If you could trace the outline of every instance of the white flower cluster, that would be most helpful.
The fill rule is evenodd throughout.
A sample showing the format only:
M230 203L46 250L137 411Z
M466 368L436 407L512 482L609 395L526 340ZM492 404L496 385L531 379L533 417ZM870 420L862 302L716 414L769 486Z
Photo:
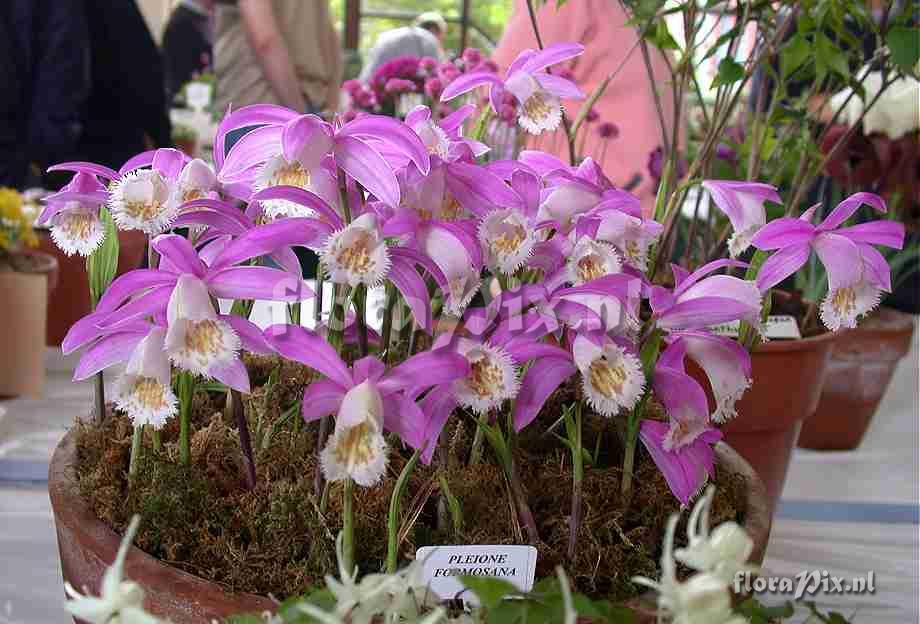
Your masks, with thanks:
M710 533L709 524L710 505L716 488L710 485L692 510L687 526L688 547L674 550L674 539L678 518L677 514L672 515L667 526L661 562L661 579L656 581L643 577L634 577L634 582L651 588L658 593L659 617L667 616L673 624L747 624L747 619L732 612L732 597L730 587L738 572L755 572L757 568L746 564L753 549L753 542L744 529L734 522L725 522ZM681 583L676 576L676 565L678 561L696 571L694 575Z

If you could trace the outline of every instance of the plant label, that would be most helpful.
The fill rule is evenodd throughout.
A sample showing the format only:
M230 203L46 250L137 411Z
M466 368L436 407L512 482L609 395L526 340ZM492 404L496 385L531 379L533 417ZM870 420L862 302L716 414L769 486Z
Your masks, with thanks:
M465 588L460 579L463 576L476 576L500 578L513 584L523 592L529 591L533 588L537 555L536 547L525 545L458 545L452 546L421 547L416 551L416 559L422 562L424 578L431 590L442 600L462 599L466 604L477 605L478 601L474 593Z
M790 315L769 315L764 325L764 333L768 339L788 339L797 340L802 338L796 319ZM719 336L738 337L739 333L740 321L734 321L732 322L719 324L709 328L712 332Z

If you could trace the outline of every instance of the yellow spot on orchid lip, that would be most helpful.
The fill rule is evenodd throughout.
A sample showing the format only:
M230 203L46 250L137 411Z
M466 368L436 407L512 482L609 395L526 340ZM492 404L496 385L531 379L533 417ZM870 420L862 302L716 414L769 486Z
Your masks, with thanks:
M208 319L191 323L185 336L184 346L189 356L196 356L204 362L221 353L223 346L223 331L220 323L215 320Z
M369 273L374 268L374 262L371 256L371 246L375 243L368 232L358 231L351 242L340 249L336 255L336 261L341 265L353 273L361 275Z
M333 450L336 462L346 466L366 465L374 461L374 447L372 443L375 432L367 422L363 422L348 429L339 437Z
M602 356L602 357L593 361L589 368L589 376L592 387L609 399L614 399L622 394L623 388L627 377L626 372L622 366L612 366L609 360Z
M499 236L495 237L492 242L492 247L496 255L507 254L509 255L514 253L518 250L526 235L524 228L519 225L511 226L509 231L502 232Z
M182 195L182 199L183 203L196 200L201 199L205 197L205 193L201 189L197 189L193 188L185 191Z
M481 398L486 398L492 396L501 389L503 380L503 374L500 365L487 356L481 358L476 361L471 363L471 373L467 380L467 384L473 392Z
M292 186L303 189L307 188L310 182L310 175L299 162L287 163L277 169L271 179L271 185L276 186Z
M537 120L541 120L551 116L554 110L553 106L549 103L541 92L537 91L530 96L523 105L523 111L525 115L531 119Z
M462 217L464 212L462 207L456 198L450 193L446 191L442 206L442 218L447 221L457 220Z
M579 278L584 282L588 282L606 275L603 263L596 255L590 254L580 259L577 265Z
M145 377L138 377L133 386L132 393L137 400L142 406L151 410L157 410L162 409L168 406L167 395L166 397L167 390L160 382L153 378Z
M153 219L159 216L164 211L164 203L156 200L145 202L126 202L124 208L124 212L131 217L139 221L144 221Z
M71 212L62 219L59 225L60 229L72 240L86 240L92 233L94 222L94 216L88 213Z
M836 290L831 298L831 302L834 309L839 315L844 316L852 313L856 307L856 295L854 289L850 287L844 287Z

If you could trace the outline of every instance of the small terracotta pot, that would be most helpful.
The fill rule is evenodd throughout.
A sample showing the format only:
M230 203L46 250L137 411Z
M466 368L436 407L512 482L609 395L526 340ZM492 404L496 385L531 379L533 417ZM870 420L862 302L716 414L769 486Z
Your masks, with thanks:
M49 298L46 342L47 346L59 346L73 323L89 313L91 308L85 258L78 255L66 256L55 244L46 230L39 233L39 249L55 257L60 267L60 275L59 286ZM117 275L120 275L139 266L143 257L146 244L146 236L140 231L119 231L120 246Z
M799 447L821 450L850 450L859 446L888 387L898 363L909 351L914 332L914 320L912 316L892 309L883 307L856 328L841 333L835 343L829 362L826 380L815 414L805 422L798 443Z
M96 517L79 493L74 478L76 457L75 432L71 431L60 442L53 455L49 470L48 488L56 527L63 579L78 589L85 587L96 596L105 570L114 559L122 538ZM199 578L170 566L132 546L128 553L125 565L125 576L141 585L145 592L145 607L152 613L176 624L198 624L240 613L257 613L274 609L277 603L265 597L228 592L218 584ZM754 541L754 549L749 562L756 564L762 563L770 534L771 519L765 486L749 464L726 444L720 442L715 448L718 467L744 477L748 483L748 497L743 526ZM654 598L648 596L628 603L637 611L636 624L654 624Z
M815 412L824 382L829 358L836 336L833 332L799 340L775 340L759 345L751 354L753 384L736 404L737 416L721 427L725 441L747 460L765 483L771 517L782 491L792 451L795 447L803 422ZM715 404L706 375L694 365L688 365L688 372L697 379L706 390L712 408Z

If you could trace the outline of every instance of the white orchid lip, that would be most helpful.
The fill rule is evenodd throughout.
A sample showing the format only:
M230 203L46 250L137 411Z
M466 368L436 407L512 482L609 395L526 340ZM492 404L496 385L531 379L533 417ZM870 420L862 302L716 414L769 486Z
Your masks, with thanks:
M379 392L369 380L349 389L344 397L338 413L334 432L321 453L320 459L324 474L329 481L339 481L349 477L361 486L370 487L376 484L385 473L387 462L387 445L383 435L383 403Z
M562 119L562 106L560 98L542 89L536 79L524 72L517 72L507 80L505 87L517 98L520 103L518 121L522 128L532 134L540 134L545 131L555 131L559 126Z
M610 274L622 272L622 262L618 253L613 245L592 240L588 238L582 238L575 246L567 264L569 279L574 285L581 285Z
M200 279L188 274L183 274L179 278L171 296L167 309L168 328L165 339L165 348L169 357L179 368L205 376L211 376L211 371L232 363L238 356L241 345L240 338L229 324L219 318L213 307L207 287Z
M479 413L485 413L500 406L505 400L513 399L517 394L519 387L519 380L516 368L510 355L501 348L493 345L481 344L467 347L463 355L469 360L471 373L466 377L454 382L454 393L460 403Z
M277 155L270 158L260 167L255 181L254 190L258 192L270 188L278 186L290 186L305 190L311 190L312 175L298 160L289 161L282 155ZM270 219L282 217L309 217L314 216L314 211L295 202L284 199L271 199L261 201L264 213Z
M359 284L365 284L372 287L378 285L386 276L390 267L390 260L385 240L378 234L376 218L373 214L367 213L343 229L331 235L324 246L321 255L324 265L329 272L332 282L345 283L353 287Z
M836 331L841 328L851 328L856 326L858 318L872 311L879 305L881 298L881 290L864 280L860 281L852 285L838 287L830 290L820 305L820 317L825 326L831 331Z
M96 250L103 241L105 236L105 229L99 217L98 209L85 207L77 202L71 202L66 208L52 217L51 222L51 236L56 245L68 256L75 254L89 256Z
M526 219L519 211L511 209L493 211L485 217L479 229L479 236L486 253L490 267L498 270L506 274L512 274L524 264L533 252L535 241Z
M125 374L118 381L114 401L117 407L128 415L136 426L150 425L158 429L165 425L166 421L176 413L178 401L169 385L165 385L156 378L129 374Z
M645 382L641 364L637 357L633 355L617 344L609 342L602 347L593 344L589 339L579 336L573 346L576 363L582 374L582 388L589 405L600 414L606 416L614 416L622 409L632 409L644 392Z
M176 205L171 200L172 192L168 181L158 171L151 169L140 169L127 173L112 186L109 204L114 220L122 230L140 230L151 236L167 231L176 215Z

